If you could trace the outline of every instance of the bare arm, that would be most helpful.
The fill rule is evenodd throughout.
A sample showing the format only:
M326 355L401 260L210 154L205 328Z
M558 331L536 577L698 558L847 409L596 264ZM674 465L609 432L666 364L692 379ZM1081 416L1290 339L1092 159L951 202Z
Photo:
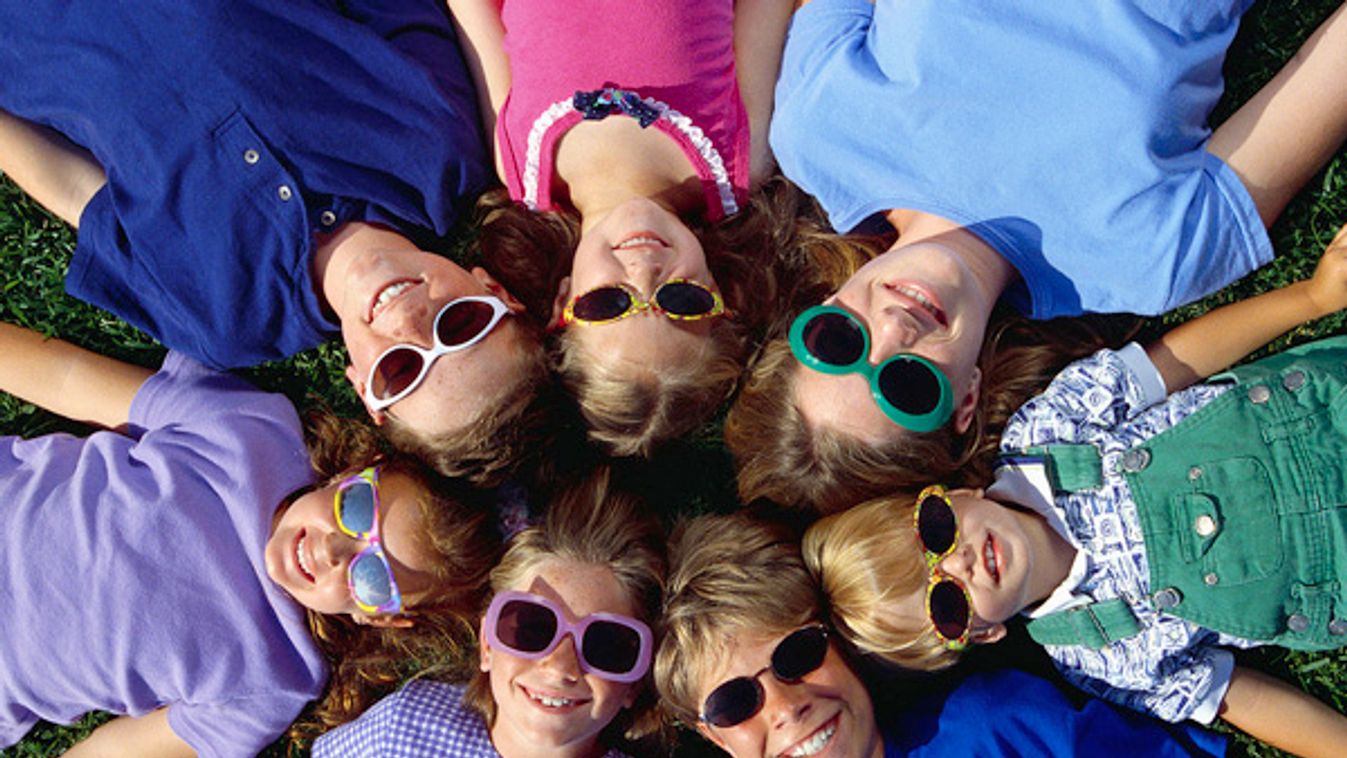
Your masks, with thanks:
M1292 685L1253 670L1236 666L1219 713L1226 721L1260 740L1297 755L1306 756L1341 756L1343 745L1347 745L1347 717Z
M58 339L50 339L30 330L9 324L0 324L0 385L0 389L68 418L109 428L118 428L128 423L131 401L146 379L153 374L151 370L97 354Z
M172 731L169 725L166 707L140 717L120 717L98 728L85 740L79 743L65 754L68 758L194 758L196 752Z
M492 145L498 176L504 182L500 152L496 143L496 123L499 112L509 92L511 84L511 73L509 61L504 49L505 30L500 15L503 0L448 0L448 4L462 47L464 56L474 79L487 144Z
M1237 173L1252 196L1265 224L1270 226L1303 184L1330 159L1347 136L1347 37L1347 6L1342 6L1324 22L1277 75L1213 133L1206 150L1226 161Z
M774 163L768 142L768 133L774 105L774 90L794 0L736 0L734 10L734 42L737 78L750 123L750 174L753 184L759 184L772 174Z
M102 168L88 152L71 143L54 131L38 126L0 110L0 170L39 203L72 226L78 226L79 217L90 199L107 180Z
M1312 278L1216 309L1176 327L1147 348L1148 355L1163 377L1168 392L1174 392L1229 366L1298 324L1333 313L1347 307L1347 227L1343 227L1325 251Z

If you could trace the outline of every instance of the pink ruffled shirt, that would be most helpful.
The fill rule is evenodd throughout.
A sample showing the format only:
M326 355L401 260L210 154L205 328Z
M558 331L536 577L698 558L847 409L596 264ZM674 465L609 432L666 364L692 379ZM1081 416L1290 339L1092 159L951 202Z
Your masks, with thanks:
M708 218L714 221L736 212L748 193L750 151L748 118L737 84L733 43L733 0L506 0L501 12L506 31L504 46L511 62L512 88L497 121L497 135L510 196L537 210L555 210L552 194L553 162L558 139L584 118L573 106L575 92L614 88L636 93L660 115L651 125L675 140L695 168L705 191Z

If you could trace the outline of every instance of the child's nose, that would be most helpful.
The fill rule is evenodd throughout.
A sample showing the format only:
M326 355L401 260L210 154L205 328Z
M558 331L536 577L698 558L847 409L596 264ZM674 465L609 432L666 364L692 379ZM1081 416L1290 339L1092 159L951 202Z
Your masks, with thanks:
M970 579L976 557L970 544L962 540L954 551L939 562L939 570L948 575L963 580Z
M540 661L541 665L558 672L569 680L579 679L582 673L579 663L573 636L568 633L552 652Z

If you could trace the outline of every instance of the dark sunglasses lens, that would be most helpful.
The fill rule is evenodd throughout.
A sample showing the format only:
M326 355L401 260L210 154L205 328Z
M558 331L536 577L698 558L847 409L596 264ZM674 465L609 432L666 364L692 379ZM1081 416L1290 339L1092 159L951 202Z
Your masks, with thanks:
M372 373L372 392L375 397L382 400L397 396L406 390L417 378L421 373L423 362L421 354L409 348L401 347L392 350L382 356Z
M953 547L957 531L957 523L954 512L944 498L934 495L928 495L919 505L917 524L919 537L926 550L937 555L943 555Z
M574 316L580 321L603 321L618 318L632 306L631 296L623 288L612 286L592 290L577 298L572 309Z
M455 303L440 313L436 323L436 332L439 342L448 347L452 347L464 344L478 337L491 321L495 311L487 302L469 300Z
M557 629L557 616L548 608L536 603L520 600L511 600L502 607L496 626L496 638L504 645L517 651L527 653L537 653L543 651L551 644Z
M715 308L715 300L713 294L702 286L688 282L670 282L661 286L655 293L655 302L665 312L681 316L695 316L709 314Z
M703 718L707 723L720 728L728 728L741 723L752 717L761 708L763 701L763 693L760 685L756 680L745 677L738 677L721 684L708 695L703 705Z
M929 366L919 361L905 358L897 358L886 363L879 372L878 385L881 393L888 402L903 412L915 416L923 416L935 410L941 398L941 386L937 377Z
M783 682L797 682L821 666L826 656L828 648L827 636L820 627L810 627L795 631L783 639L772 653L771 664L774 675Z
M357 557L350 567L350 575L353 592L356 599L367 606L378 607L388 602L392 595L392 589L388 565L376 553L370 552Z
M595 621L586 628L582 643L582 656L593 667L605 672L621 675L631 672L638 663L641 643L639 634L633 629L627 626L609 621Z
M362 478L354 481L339 493L339 504L338 514L342 527L351 532L360 534L372 532L374 524L375 497L372 485Z
M947 640L958 640L968 628L971 616L971 611L966 594L958 584L949 580L939 581L931 590L930 603L930 613L931 619L938 633Z
M803 343L807 351L818 360L826 364L840 366L849 366L862 359L866 340L860 325L852 319L839 313L827 312L815 315L805 326L803 332Z

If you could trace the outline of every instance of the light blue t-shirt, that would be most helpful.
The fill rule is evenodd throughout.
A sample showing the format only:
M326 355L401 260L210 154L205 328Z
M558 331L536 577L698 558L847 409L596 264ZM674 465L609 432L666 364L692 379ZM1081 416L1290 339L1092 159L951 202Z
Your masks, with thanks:
M852 230L874 214L896 208L930 212L968 226L1014 265L1024 280L1006 294L1011 304L1039 319L1089 312L1161 313L1221 288L1271 259L1271 245L1252 200L1233 170L1206 151L1208 114L1223 92L1221 64L1249 0L1091 0L1087 2L1030 2L1026 0L816 0L795 14L785 51L770 141L783 172L820 200L837 230Z
M309 635L304 613L265 573L263 552L276 508L289 493L313 481L298 417L287 398L257 390L236 377L211 371L173 352L160 370L141 387L130 408L131 435L100 431L85 439L58 433L29 440L0 437L0 519L0 748L17 742L38 718L65 724L93 708L137 717L167 704L170 727L202 756L250 757L278 737L325 684L328 667Z

